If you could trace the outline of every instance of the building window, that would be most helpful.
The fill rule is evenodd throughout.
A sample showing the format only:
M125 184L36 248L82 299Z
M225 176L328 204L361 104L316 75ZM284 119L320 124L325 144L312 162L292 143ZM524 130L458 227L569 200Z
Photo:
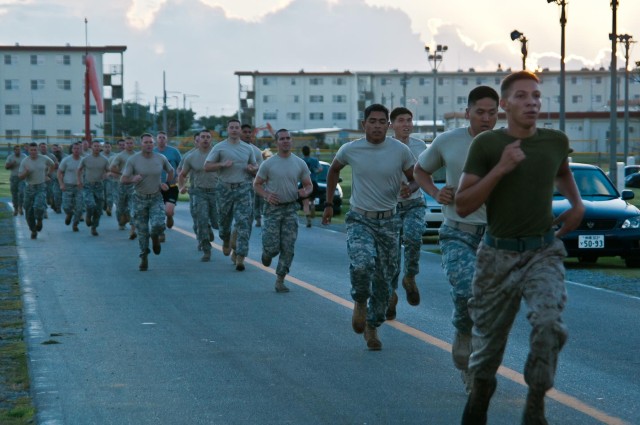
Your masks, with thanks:
M31 90L43 90L45 86L45 80L39 79L35 80L31 80Z
M20 130L15 129L13 130L5 130L5 135L7 139L11 139L13 138L18 139L20 136Z
M42 55L30 55L30 64L33 65L40 65L44 63L44 56Z
M476 79L476 85L480 85L484 84L483 79L479 77L477 78Z
M335 120L346 120L347 118L347 114L344 112L333 112L332 115L332 119Z
M298 112L290 112L286 114L287 119L292 120L300 120L301 118L301 114Z
M263 119L266 120L276 120L277 118L277 112L264 112L263 115Z
M323 85L323 78L315 77L309 79L309 84L314 86Z
M309 99L310 103L323 103L323 96L321 95L310 95Z
M97 113L97 109L95 105L90 105L90 115L96 115ZM85 113L85 108L83 105L83 116Z
M57 130L57 136L60 137L71 137L72 133L71 130L59 130L61 129Z
M18 59L16 55L10 55L6 54L5 56L4 54L4 64L7 65L17 65L18 61Z
M5 90L19 90L19 80L17 79L9 79L5 80Z
M458 96L457 99L456 103L459 105L465 104L467 100L467 98L463 96Z
M494 80L495 85L500 85L501 83L501 79L498 77L497 76Z
M391 79L389 78L381 78L380 80L380 84L383 86L390 85L391 83Z
M20 113L20 105L14 104L8 104L6 105L5 106L5 115L19 115Z
M444 85L444 78L440 77L438 77L438 85L440 86Z
M298 95L289 95L288 97L289 103L299 103L300 101L300 96Z
M572 103L576 104L577 103L582 103L582 95L573 95L572 98Z
M70 55L56 55L56 61L58 64L65 65L70 65L71 63L71 59Z
M333 95L332 99L334 103L346 103L347 99L346 95Z
M461 84L464 86L468 85L468 79L467 77L463 77L461 80Z
M297 85L297 79L295 78L291 78L290 83L292 86Z
M572 76L571 79L571 84L573 85L577 85L579 80L578 77L574 76Z
M444 104L444 97L440 96L439 96L437 100L437 103L440 105Z
M45 105L41 105L33 104L31 110L32 108L32 114L35 115L45 115L46 113L46 109Z
M32 129L31 134L32 139L45 139L46 137L46 131L44 130L33 130Z
M429 82L430 80L424 77L420 77L422 78L419 78L419 85L422 86L429 84Z
M274 103L275 101L275 95L263 95L263 103Z
M57 81L57 85L58 89L67 91L71 90L71 80L67 80L59 79Z
M423 96L422 98L422 102L424 105L429 104L429 100L428 96Z
M346 85L346 79L342 77L337 77L333 79L333 84L338 86L342 86Z
M273 79L268 77L263 77L262 80L262 84L265 86L272 85L273 81Z
M58 115L71 115L71 105L62 105L58 104L56 108L57 114Z
M309 119L312 120L323 120L324 118L324 114L321 112L313 112L309 113Z
M598 84L602 84L602 77L600 76L596 76L595 79L595 83Z
M595 95L594 98L595 103L602 103L602 95Z

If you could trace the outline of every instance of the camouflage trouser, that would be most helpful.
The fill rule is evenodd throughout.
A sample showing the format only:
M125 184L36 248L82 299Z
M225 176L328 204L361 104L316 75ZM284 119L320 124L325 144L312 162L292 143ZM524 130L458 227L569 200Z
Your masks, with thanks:
M567 330L560 317L567 299L564 281L564 269L563 260L566 255L563 242L556 238L552 243L539 249L521 252L494 249L481 242L477 255L477 264L473 284L473 297L469 303L474 324L473 331L473 345L474 349L469 362L469 369L474 378L489 379L495 375L501 363L509 333L523 297L528 307L527 318L532 327L530 338L530 351L525 365L524 376L529 387L537 391L545 391L553 387L558 355L567 338Z
M32 185L27 184L25 188L24 201L24 207L25 217L31 232L36 230L36 220L42 220L47 207L46 202L46 187L44 182L40 184Z
M368 299L367 323L377 327L384 322L393 278L397 273L397 257L399 253L398 239L401 223L398 215L385 219L379 219L369 218L350 210L346 215L345 220L347 232L347 248L350 259L351 296L355 302L364 302Z
M61 207L62 203L62 192L60 188L58 180L54 177L51 181L52 202L51 206L55 211L59 211Z
M163 198L160 192L150 195L141 195L133 193L133 217L135 221L135 226L138 234L138 238L141 255L146 255L150 252L149 247L149 237L162 234L165 229L165 220L166 216Z
M10 176L10 189L12 197L13 209L17 210L23 206L24 198L25 187L25 183L22 179L21 181L18 176Z
M426 208L423 199L414 199L416 200L406 201L398 204L398 214L401 220L400 236L399 241L399 254L402 253L402 245L404 245L404 264L403 271L405 276L416 276L419 272L419 266L420 252L422 245L422 236L425 226L424 217ZM402 256L398 254L397 261L397 272L392 281L392 287L395 291L398 287Z
M211 252L210 237L210 232L212 227L217 227L218 218L217 213L217 197L216 190L212 189L208 189L194 188L191 193L194 205L193 209L196 222L195 228L198 241L204 252Z
M276 274L280 276L288 275L294 256L294 246L297 238L298 230L298 220L297 215L298 205L296 201L288 204L277 206L265 203L264 220L262 235L263 252L270 257L274 257L280 255L276 269Z
M65 190L63 193L62 203L62 207L65 213L72 215L73 219L73 223L77 225L82 217L84 201L83 200L82 191L78 190L77 185L65 185Z
M470 334L473 324L469 313L468 302L472 295L471 287L476 265L476 252L482 236L456 229L443 224L439 231L439 242L442 255L441 259L443 269L451 286L451 295L454 307L452 322L456 329L465 334Z
M96 229L99 225L100 218L102 214L104 205L104 187L103 182L95 182L93 183L85 183L83 187L84 204L86 208L87 215L91 217L91 227Z
M125 184L119 183L119 190L116 214L118 218L125 214L129 215L133 221L134 213L134 184Z
M253 206L254 206L253 210L254 214L254 220L256 220L260 219L264 212L266 207L265 206L266 204L261 196L256 195L252 188L251 192L253 200L254 200Z
M193 223L193 230L196 234L197 236L197 217L195 207L195 188L191 187L189 189L189 208Z
M220 238L224 241L230 240L232 223L237 233L237 238L235 251L238 256L247 257L249 247L248 243L251 235L253 214L253 200L250 193L251 183L247 182L235 188L231 188L224 183L220 183L217 188L218 195L219 215L219 232Z
M104 180L104 197L105 201L104 206L106 208L111 208L117 198L118 188L117 190L118 182L112 178L108 178Z

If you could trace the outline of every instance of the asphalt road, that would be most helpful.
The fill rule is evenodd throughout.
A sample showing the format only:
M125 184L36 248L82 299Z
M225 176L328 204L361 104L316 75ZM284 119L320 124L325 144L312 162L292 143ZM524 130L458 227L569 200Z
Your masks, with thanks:
M24 218L16 220L32 389L40 424L422 424L458 424L466 398L459 376L450 359L451 303L439 256L424 251L419 279L423 303L410 308L401 289L397 321L387 322L379 331L384 350L370 353L362 337L352 332L345 234L337 228L300 227L294 262L287 284L292 292L282 295L274 292L275 270L260 265L260 228L254 228L246 271L237 273L216 239L211 263L200 262L186 204L180 203L174 228L169 231L160 256L149 255L149 272L138 272L138 243L127 239L128 232L118 230L113 217L104 217L96 238L83 223L79 234L63 224L63 216L51 212L37 240L31 240ZM569 303L564 317L571 335L560 359L555 389L547 396L547 415L551 424L640 424L640 337L637 332L640 306L638 298L569 283ZM518 424L527 391L521 375L527 352L529 328L524 305L512 332L489 415L489 424Z

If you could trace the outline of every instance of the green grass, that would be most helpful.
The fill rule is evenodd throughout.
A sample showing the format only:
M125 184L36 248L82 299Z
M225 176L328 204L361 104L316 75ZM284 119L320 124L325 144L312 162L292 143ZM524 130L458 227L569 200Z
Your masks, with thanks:
M10 179L10 170L5 169L6 158L3 158L0 164L0 198L11 198L9 177Z

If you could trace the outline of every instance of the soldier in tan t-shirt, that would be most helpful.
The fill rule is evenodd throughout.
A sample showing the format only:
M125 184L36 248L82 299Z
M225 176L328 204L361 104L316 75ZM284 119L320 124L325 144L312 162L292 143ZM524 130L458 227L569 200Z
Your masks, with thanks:
M36 239L38 232L42 230L43 224L43 218L47 209L46 200L46 182L50 171L55 165L52 159L38 153L38 145L35 143L30 143L28 148L29 156L23 160L20 164L18 175L21 180L25 180L26 184L24 202L24 208L27 222L31 231L31 239Z

